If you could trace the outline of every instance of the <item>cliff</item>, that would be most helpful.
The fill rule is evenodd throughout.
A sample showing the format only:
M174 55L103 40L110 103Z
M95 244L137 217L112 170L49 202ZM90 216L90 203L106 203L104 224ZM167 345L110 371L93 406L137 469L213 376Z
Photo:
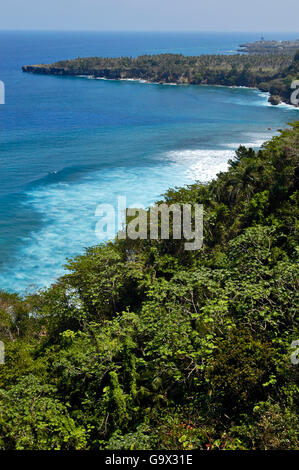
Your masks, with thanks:
M258 54L248 55L206 55L190 57L175 54L146 55L135 58L128 57L112 58L93 57L62 61L51 64L26 65L21 69L25 72L39 74L62 75L74 76L85 75L110 79L139 79L159 83L200 84L232 86L242 86L258 88L264 91L268 91L271 95L276 95L289 104L291 92L290 86L293 79L297 79L299 51L294 58L289 55L264 55Z

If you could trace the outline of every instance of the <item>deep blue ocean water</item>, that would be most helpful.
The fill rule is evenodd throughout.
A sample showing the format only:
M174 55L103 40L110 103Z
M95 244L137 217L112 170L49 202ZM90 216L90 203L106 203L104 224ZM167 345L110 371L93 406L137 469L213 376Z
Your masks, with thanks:
M136 55L165 52L195 55L206 53L234 53L240 43L259 39L255 33L76 33L46 32L0 32L0 79L6 84L6 104L0 107L0 289L20 292L49 285L62 273L65 259L83 252L85 247L99 243L94 230L98 219L94 214L98 204L107 203L116 204L117 195L127 196L128 204L147 206L156 200L168 187L190 183L196 179L207 181L227 167L227 161L241 143L257 147L299 115L298 110L284 105L276 107L268 105L267 96L255 90L219 87L158 85L126 81L108 81L74 77L39 76L21 73L23 64L49 63L60 59L99 55L104 56ZM271 39L296 39L299 35L272 33Z

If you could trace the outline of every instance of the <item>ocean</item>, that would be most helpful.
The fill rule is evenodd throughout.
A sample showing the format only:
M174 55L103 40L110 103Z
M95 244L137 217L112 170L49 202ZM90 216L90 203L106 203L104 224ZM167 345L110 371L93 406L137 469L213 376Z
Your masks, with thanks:
M0 106L0 290L23 293L48 286L64 273L65 260L82 253L86 247L99 243L94 230L99 219L95 214L99 204L117 204L117 196L125 196L129 205L142 205L147 207L170 187L186 185L198 180L208 181L227 168L227 163L240 144L257 147L299 116L299 110L286 105L274 107L268 104L266 94L245 88L161 85L127 81L94 80L83 77L38 76L22 73L22 65L51 62L63 59L88 56L133 56L166 52L193 55L208 53L235 54L240 43L257 40L258 35L250 33L187 33L5 32L0 33L0 78L6 85L6 104ZM273 33L269 39L296 39L299 34Z

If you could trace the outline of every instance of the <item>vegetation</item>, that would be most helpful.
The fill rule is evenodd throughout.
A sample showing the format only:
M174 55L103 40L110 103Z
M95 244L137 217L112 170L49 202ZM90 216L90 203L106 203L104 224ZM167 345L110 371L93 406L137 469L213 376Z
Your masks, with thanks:
M292 80L297 79L299 75L299 50L295 56L287 55L266 55L262 54L244 55L204 55L197 57L189 57L174 54L146 55L135 58L122 57L118 58L102 58L96 57L62 61L49 65L43 64L23 67L23 71L32 73L62 75L89 75L93 77L102 77L110 79L140 79L152 82L164 83L197 84L256 87L273 95L278 95L279 99L289 103L292 91L290 87Z
M240 47L239 52L246 52L250 54L283 54L294 55L299 48L299 39L292 41L288 40L280 41L269 40L265 41L263 38L259 41L249 43L241 44Z
M196 183L184 188L170 189L164 197L167 203L202 203L204 207L204 247L197 251L184 251L184 240L119 240L87 249L85 254L68 261L68 273L49 289L24 298L2 292L0 298L0 338L5 343L6 361L0 368L0 449L298 449L298 366L291 364L291 341L299 339L298 322L298 187L299 121L269 142L258 152L240 146L228 170L209 184Z

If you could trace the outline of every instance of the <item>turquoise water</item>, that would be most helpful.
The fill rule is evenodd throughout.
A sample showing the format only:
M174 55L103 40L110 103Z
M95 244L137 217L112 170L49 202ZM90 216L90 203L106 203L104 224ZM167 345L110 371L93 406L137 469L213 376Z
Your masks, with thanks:
M129 204L147 206L156 200L168 187L190 183L195 180L207 181L226 168L227 163L240 143L258 147L288 122L298 117L298 110L287 106L271 107L267 102L267 96L255 90L219 87L179 86L147 84L138 82L93 80L87 78L39 76L21 73L21 65L46 62L79 56L101 55L105 56L136 55L144 53L177 52L188 55L206 53L233 53L241 42L258 39L253 34L148 33L58 33L0 32L0 79L6 83L6 104L0 107L0 289L21 292L48 285L64 272L63 267L66 258L82 253L85 247L98 243L95 233L95 225L99 219L95 215L96 207L103 203L116 204L118 195L126 196ZM276 39L288 37L276 33L270 36Z

